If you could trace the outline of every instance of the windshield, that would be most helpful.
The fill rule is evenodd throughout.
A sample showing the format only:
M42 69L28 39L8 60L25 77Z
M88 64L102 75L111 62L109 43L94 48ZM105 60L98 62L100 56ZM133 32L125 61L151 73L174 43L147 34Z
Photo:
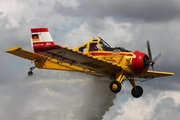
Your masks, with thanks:
M104 48L109 48L111 46L103 40L101 40L100 43L103 49Z

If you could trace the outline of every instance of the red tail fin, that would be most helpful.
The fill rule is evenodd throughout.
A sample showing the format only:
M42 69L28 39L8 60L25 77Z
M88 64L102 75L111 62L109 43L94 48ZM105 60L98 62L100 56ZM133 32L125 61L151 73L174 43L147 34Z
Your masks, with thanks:
M31 28L31 34L32 36L31 40L33 49L34 47L34 52L43 51L44 49L55 45L53 40L48 30L48 28Z

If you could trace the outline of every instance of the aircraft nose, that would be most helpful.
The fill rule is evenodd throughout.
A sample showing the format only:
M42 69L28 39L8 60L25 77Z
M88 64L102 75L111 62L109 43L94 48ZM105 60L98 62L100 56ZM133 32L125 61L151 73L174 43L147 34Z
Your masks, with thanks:
M143 59L143 65L145 70L149 69L150 64L150 60L148 56L147 57L146 53Z
M144 53L139 51L135 51L133 55L132 63L132 67L135 74L137 74L147 71L149 69L150 63L149 57Z

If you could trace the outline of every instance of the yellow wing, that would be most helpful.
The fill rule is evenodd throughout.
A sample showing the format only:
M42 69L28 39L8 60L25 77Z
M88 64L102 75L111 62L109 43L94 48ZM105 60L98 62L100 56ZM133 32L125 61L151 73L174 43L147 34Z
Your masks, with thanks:
M122 70L121 66L118 66L116 63L107 61L102 59L96 58L90 55L77 51L70 49L66 47L58 47L60 48L50 49L43 51L39 52L39 53L44 55L50 57L54 58L63 62L69 63L71 65L79 66L79 67L92 71L94 71L100 74L108 74L114 72L118 70Z
M42 64L42 63L46 65L41 65L37 67L40 68L47 69L51 69L55 68L51 66L47 64L46 64L49 60L52 64L52 62L56 64L59 66L59 70L80 70L80 72L85 72L89 71L89 73L98 74L108 74L113 73L116 71L122 70L121 66L118 66L118 64L97 58L94 57L90 55L64 47L62 47L50 49L45 50L38 53L35 53L25 50L18 46L19 47L14 47L7 50L5 51L8 53L36 62L36 61ZM67 69L61 69L59 65L61 65L64 67L69 68ZM56 67L56 70L58 70L58 67ZM58 61L57 63L54 61Z
M89 73L96 74L108 74L115 73L116 71L120 71L123 69L118 64L114 62L110 62L102 59L96 58L92 56L78 51L73 51L75 50L64 47L60 47L55 49L49 49L45 51L41 51L39 54L25 50L24 51L21 47L17 46L18 47L9 48L11 49L6 50L6 52L23 58L34 61L36 63L42 63L38 65L38 68L48 69L65 70L85 72L89 71ZM149 70L146 72L141 74L135 75L132 77L139 78L151 78L160 77L171 76L175 74L170 72L166 72L154 71ZM55 62L59 59L58 63ZM47 64L50 62L51 62L51 64ZM53 62L53 66L50 65L52 65L52 61ZM54 66L56 64L57 64L55 67Z
M11 48L7 50L6 51L6 52L17 56L19 57L23 57L22 58L34 61L43 60L48 58L46 57L35 53L25 50L24 50L19 46Z
M140 78L151 78L162 77L171 76L175 74L171 72L166 72L156 71L148 70L147 72L140 74L139 74L133 77Z

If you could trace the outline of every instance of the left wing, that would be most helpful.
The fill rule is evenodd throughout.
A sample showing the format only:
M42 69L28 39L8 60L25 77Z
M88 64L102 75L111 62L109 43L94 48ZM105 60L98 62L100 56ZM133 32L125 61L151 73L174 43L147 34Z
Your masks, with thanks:
M70 49L66 47L62 47L57 45L55 45L50 47L43 49L45 50L38 51L38 53L49 57L54 58L62 62L69 63L69 65L73 65L78 66L80 67L91 71L91 70L101 74L108 74L117 71L122 70L121 66L113 62L110 62L102 59L96 58L90 55L77 51Z
M148 70L147 72L140 74L134 76L134 77L139 78L151 78L162 77L171 76L175 74L171 72L166 72L156 71Z
M16 47L11 48L5 51L8 53L15 55L19 57L21 57L25 59L27 59L33 61L44 60L48 58L45 56L40 55L36 53L31 52L26 50L23 50L20 46L16 46Z
M14 47L7 50L6 51L6 52L17 56L26 59L34 61L36 64L41 63L45 64L45 65L38 66L38 68L42 68L41 67L45 69L54 68L51 66L46 64L48 61L55 63L52 65L61 65L67 68L71 68L69 69L80 71L87 72L99 75L102 74L108 74L113 73L116 71L120 71L123 69L119 65L113 62L110 62L102 59L96 58L90 55L77 51L70 49L66 47L63 47L56 45L52 46L50 46L41 50L37 51L37 53L35 53L25 50L18 46L19 47ZM57 69L61 67L56 67ZM52 60L50 59L53 58Z

